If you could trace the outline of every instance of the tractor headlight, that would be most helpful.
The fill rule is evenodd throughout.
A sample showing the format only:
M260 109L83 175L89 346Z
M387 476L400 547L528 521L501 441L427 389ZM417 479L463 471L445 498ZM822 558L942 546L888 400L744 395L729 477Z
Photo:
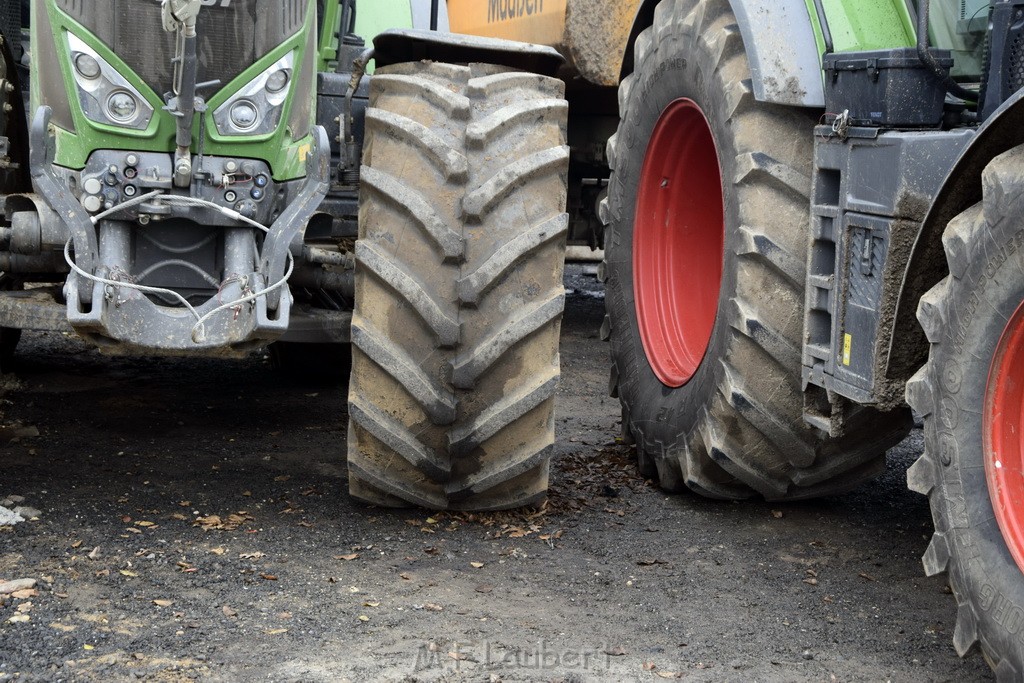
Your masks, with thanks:
M231 108L229 116L232 126L239 131L247 132L253 129L259 120L259 115L256 106L251 102L247 100L238 100Z
M79 102L86 117L94 122L139 130L146 130L154 113L153 108L137 89L132 85L94 50L75 35L68 33L70 54Z
M123 91L116 91L107 99L106 108L106 112L111 119L121 123L129 122L135 119L138 109L138 105L135 99L130 93Z
M219 133L226 136L257 135L272 133L280 123L284 106L290 90L295 54L294 50L283 57L247 84L214 111L213 119Z

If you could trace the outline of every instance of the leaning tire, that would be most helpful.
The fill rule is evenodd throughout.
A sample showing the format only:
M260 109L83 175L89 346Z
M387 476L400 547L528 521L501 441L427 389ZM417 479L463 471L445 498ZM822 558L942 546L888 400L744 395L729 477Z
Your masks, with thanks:
M655 9L654 25L639 36L635 46L636 71L622 82L619 93L621 123L607 150L613 171L606 207L606 300L613 369L611 386L622 402L624 426L636 440L639 466L671 491L685 486L710 497L743 498L757 493L768 499L795 499L836 493L877 475L884 467L884 451L903 437L911 424L905 409L887 415L865 410L843 438L830 440L804 423L800 373L813 121L804 111L757 102L751 89L751 71L728 0L662 0Z
M564 142L567 111L562 81L485 65L456 66L423 62L378 69L371 82L360 206L360 238L356 245L356 298L352 326L353 360L349 399L349 474L351 494L370 503L389 506L417 505L435 509L503 509L534 503L545 498L553 439L554 396L559 376L558 335L564 300L562 273L567 216L565 210L568 155Z
M950 274L919 300L918 317L930 343L929 361L907 384L907 400L924 419L925 453L908 471L908 487L929 497L935 531L922 561L929 576L947 572L958 606L954 644L961 657L979 647L1002 681L1019 681L1024 673L1024 531L1024 466L1022 462L1021 421L1024 399L1019 388L1024 371L1024 348L1019 337L1024 331L1024 311L1018 310L1024 300L1024 145L995 158L982 174L983 201L950 221L942 238Z

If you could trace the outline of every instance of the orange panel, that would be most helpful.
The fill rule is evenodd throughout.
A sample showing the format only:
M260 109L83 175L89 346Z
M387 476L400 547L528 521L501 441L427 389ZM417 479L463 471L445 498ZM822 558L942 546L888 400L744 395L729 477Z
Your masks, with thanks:
M449 19L452 32L509 39L542 44L557 48L561 46L565 30L567 0L448 0Z

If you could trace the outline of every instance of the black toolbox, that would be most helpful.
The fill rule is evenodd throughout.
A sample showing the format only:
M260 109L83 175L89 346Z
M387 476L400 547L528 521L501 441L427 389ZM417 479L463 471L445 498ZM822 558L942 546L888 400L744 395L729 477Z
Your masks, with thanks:
M866 125L890 128L908 128L937 127L942 121L946 87L943 81L953 64L950 50L931 50L945 73L942 78L920 60L915 47L882 50L834 53L824 54L823 65L825 76L825 98L827 113L839 115L848 110L851 125Z

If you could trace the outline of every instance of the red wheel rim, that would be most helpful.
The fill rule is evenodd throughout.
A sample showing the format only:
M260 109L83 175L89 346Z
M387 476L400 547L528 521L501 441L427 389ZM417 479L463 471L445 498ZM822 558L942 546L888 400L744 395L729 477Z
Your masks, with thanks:
M680 387L692 379L706 353L717 315L723 265L724 235L724 203L720 168L714 139L706 117L694 101L683 98L675 100L662 112L649 141L639 181L633 236L633 279L636 312L643 348L655 376L668 387Z
M1011 317L1001 336L989 370L983 419L983 446L986 477L993 509L1004 539L1019 568L1024 572L1024 302Z

